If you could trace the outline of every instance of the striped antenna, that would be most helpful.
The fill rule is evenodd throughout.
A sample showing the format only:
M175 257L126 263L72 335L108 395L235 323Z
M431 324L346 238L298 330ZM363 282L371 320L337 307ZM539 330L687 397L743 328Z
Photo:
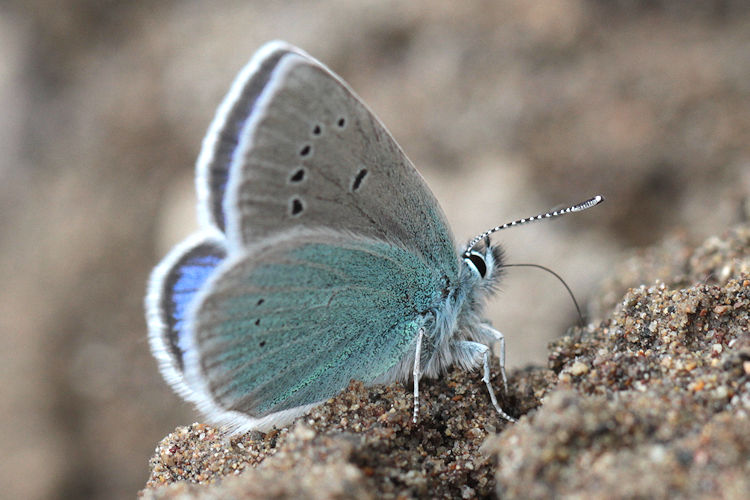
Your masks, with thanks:
M527 218L524 218L492 228L477 236L470 241L464 255L468 257L469 253L478 242L492 234L503 229L521 225L540 220L547 219L575 212L579 212L588 209L597 205L604 201L603 195L596 195L596 196L583 202L573 205L563 209L552 211Z

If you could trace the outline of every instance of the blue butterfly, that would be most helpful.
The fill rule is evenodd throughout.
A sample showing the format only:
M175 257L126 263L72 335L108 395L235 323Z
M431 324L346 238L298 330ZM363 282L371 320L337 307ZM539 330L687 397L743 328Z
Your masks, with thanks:
M345 82L303 51L282 42L271 42L260 49L237 77L210 126L197 163L197 190L201 230L173 249L153 271L146 300L151 347L164 377L181 396L194 403L211 421L238 432L281 425L341 392L353 378L371 384L414 379L414 422L419 408L419 383L421 376L436 377L454 363L468 370L481 366L492 403L502 418L514 421L499 405L490 382L490 344L499 343L502 380L506 384L503 335L482 318L482 307L499 279L503 265L502 251L488 240L491 232L531 220L584 209L601 201L599 197L567 209L493 228L458 250L445 217L429 188L390 134Z

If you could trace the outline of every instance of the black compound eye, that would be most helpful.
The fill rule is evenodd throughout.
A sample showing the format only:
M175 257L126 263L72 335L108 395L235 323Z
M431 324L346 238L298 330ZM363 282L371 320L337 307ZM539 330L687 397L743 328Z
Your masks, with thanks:
M465 260L472 265L483 279L486 276L487 268L485 260L483 256L477 253L471 253L465 257Z

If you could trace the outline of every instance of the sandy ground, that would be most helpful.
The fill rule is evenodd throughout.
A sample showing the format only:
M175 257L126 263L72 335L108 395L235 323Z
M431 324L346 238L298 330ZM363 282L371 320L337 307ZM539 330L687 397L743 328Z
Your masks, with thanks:
M161 441L151 462L152 472L143 498L468 498L497 496L504 498L745 498L750 488L750 226L741 226L682 254L679 273L629 289L604 316L550 344L548 366L514 371L502 405L521 420L513 425L498 418L478 376L454 370L437 382L426 382L425 407L417 424L411 423L411 395L400 385L367 389L358 384L288 428L264 434L252 433L235 439L224 436L221 431L202 424L179 428ZM662 246L630 262L652 270L678 263ZM635 278L627 265L615 276L624 283Z

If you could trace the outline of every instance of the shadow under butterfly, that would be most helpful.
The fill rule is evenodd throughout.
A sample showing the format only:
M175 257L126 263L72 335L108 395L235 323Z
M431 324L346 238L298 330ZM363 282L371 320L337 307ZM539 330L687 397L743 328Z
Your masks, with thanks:
M501 247L491 245L490 234L506 227L589 208L602 201L600 195L575 206L492 228L458 250L443 212L424 181L387 130L343 80L300 49L279 41L264 45L239 74L217 112L205 138L197 164L198 211L202 229L174 248L152 272L146 303L151 348L165 379L182 397L196 404L209 420L234 432L268 429L287 422L344 390L353 378L371 384L414 379L414 422L418 417L420 377L436 377L454 363L467 370L480 367L493 405L503 419L514 421L499 405L490 382L490 344L499 343L502 380L506 384L503 335L482 318L483 303L493 291L503 265Z

